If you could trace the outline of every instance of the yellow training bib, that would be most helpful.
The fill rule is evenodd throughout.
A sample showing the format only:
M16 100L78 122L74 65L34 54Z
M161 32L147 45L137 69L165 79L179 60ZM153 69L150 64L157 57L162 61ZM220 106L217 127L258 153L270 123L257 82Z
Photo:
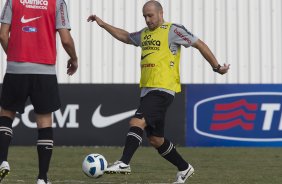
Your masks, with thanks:
M141 35L141 41L142 45L141 46L142 50L141 63L141 72L140 87L152 87L168 89L176 92L180 92L181 90L179 71L180 51L180 47L175 56L169 48L169 41L168 41L170 26L171 28L171 23L165 23L155 30L151 32L148 28L144 29Z

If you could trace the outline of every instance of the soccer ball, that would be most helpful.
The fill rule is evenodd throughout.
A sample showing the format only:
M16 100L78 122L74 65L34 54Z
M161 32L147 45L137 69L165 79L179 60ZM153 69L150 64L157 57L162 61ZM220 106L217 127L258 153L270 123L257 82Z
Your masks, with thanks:
M86 156L82 163L82 169L83 173L89 177L93 178L97 178L101 177L104 173L104 172L107 167L107 162L103 155L97 153L93 153Z

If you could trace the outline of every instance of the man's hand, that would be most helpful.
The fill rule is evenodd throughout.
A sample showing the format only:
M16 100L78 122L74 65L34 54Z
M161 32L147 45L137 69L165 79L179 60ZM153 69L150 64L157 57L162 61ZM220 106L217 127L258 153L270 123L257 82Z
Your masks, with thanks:
M68 60L67 69L67 74L69 75L73 75L77 70L78 66L77 59L72 59L72 58Z
M100 27L104 28L105 23L97 16L95 15L90 15L87 20L88 22L92 22L96 21L96 22Z
M223 75L223 74L227 73L230 67L230 64L224 64L224 65L219 67L217 71L214 72L216 72Z

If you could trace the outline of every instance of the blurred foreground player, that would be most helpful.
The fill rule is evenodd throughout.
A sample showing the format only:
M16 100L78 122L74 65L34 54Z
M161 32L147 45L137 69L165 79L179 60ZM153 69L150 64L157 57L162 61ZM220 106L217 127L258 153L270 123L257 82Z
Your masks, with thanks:
M76 71L78 66L77 61L77 57L73 40L71 36L66 4L64 0L44 0L40 1L36 0L31 1L7 0L0 18L1 25L0 34L0 39L2 47L7 55L7 68L2 87L2 92L0 102L1 107L0 114L0 182L10 172L10 167L7 159L10 142L13 136L12 123L15 117L16 113L24 113L25 103L28 97L34 107L35 117L38 129L38 134L37 147L39 166L39 173L37 177L37 184L51 184L48 180L47 175L52 154L53 144L52 113L60 108L60 102L55 64L56 64L56 33L58 30L63 47L70 57L67 64L67 71L68 75L73 75Z

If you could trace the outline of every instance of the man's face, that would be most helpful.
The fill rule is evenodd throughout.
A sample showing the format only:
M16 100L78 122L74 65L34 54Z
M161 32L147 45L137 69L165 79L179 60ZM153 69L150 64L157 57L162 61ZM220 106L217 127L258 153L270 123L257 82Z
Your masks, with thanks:
M147 25L150 30L154 30L160 26L163 22L163 12L157 9L155 6L151 5L148 5L143 8L143 15L145 19L145 21Z

